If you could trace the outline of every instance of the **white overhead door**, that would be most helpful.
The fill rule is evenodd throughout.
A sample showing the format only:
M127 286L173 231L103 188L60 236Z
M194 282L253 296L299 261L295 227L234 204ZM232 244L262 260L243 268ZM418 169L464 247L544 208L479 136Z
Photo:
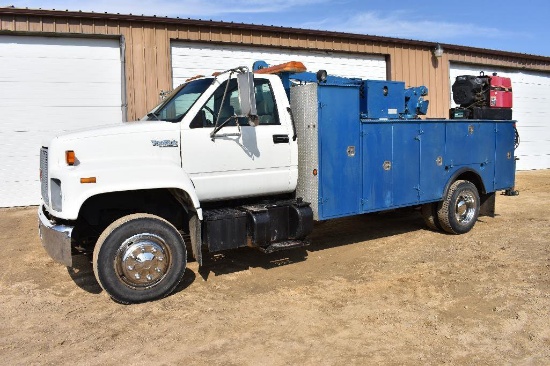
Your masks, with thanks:
M121 100L122 80L120 45L118 39L102 39L14 36L0 35L0 109L2 113L0 120L0 207L6 207L38 204L40 199L39 172L39 150L42 142L63 132L122 120Z
M189 78L198 75L209 75L216 71L224 71L239 66L246 66L250 68L255 61L262 60L271 65L279 64L291 61L302 61L309 71L315 72L321 69L326 70L330 75L378 80L386 80L386 64L384 56L372 55L365 56L361 55L353 55L341 53L285 50L269 48L213 45L176 42L171 43L173 82L173 88L183 83Z
M479 75L480 71L484 71L487 76L496 71L500 76L510 77L512 81L513 99L513 119L517 121L517 128L520 135L521 143L515 154L521 159L517 162L517 170L544 169L550 168L550 124L546 118L548 106L550 105L550 74L532 71L504 69L482 65L468 65L451 63L450 72L451 86L458 75ZM453 101L451 96L451 105L456 106Z

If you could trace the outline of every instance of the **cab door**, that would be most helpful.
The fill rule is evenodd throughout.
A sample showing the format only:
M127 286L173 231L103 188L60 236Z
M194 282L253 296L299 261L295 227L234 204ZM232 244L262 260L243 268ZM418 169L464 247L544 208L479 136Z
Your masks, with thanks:
M182 156L182 168L190 175L200 200L208 201L279 193L291 191L291 134L288 123L281 123L281 119L270 81L259 77L254 83L259 121L259 125L255 127L249 125L247 118L235 118L231 116L240 115L237 83L236 79L223 82L212 94L193 118L189 125L182 128L181 144ZM225 122L227 124L212 137L213 128Z

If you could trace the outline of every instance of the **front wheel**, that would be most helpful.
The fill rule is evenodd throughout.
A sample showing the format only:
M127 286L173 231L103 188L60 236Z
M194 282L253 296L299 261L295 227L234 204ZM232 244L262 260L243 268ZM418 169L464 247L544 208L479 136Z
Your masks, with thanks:
M123 217L109 225L101 235L94 250L93 261L94 274L101 287L117 302L129 304L153 300L166 296L171 293L182 279L186 266L186 248L182 237L175 227L167 221L159 217L148 214L134 214Z
M439 204L437 213L440 225L444 231L454 234L462 234L471 230L475 224L479 215L480 207L480 200L478 191L474 184L468 181L462 180L458 180L452 184L444 200Z

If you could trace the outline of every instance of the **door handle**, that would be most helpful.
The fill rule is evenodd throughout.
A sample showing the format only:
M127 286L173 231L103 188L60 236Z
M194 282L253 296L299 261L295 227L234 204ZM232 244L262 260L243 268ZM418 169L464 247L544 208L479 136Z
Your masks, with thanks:
M289 136L287 135L281 135L275 134L277 135L273 135L273 141L275 144L282 143L289 143Z

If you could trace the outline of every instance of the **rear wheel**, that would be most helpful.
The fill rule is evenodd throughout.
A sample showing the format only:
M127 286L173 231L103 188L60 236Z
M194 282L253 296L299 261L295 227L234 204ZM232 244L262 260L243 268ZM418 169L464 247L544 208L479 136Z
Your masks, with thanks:
M146 214L132 214L124 217L114 222L106 228L98 240L94 250L93 263L94 274L101 287L116 301L123 303L137 303L152 300L163 297L171 293L178 284L183 276L186 265L186 251L185 244L180 234L174 226L167 221L157 216Z
M475 224L479 215L480 207L480 200L478 191L474 184L468 181L458 180L451 185L445 199L439 204L438 213L439 222L442 228L447 232L455 234L460 234L465 233L471 230Z
M421 206L421 213L426 225L432 230L441 232L442 228L439 222L438 215L438 208L439 202L433 203L428 203Z

